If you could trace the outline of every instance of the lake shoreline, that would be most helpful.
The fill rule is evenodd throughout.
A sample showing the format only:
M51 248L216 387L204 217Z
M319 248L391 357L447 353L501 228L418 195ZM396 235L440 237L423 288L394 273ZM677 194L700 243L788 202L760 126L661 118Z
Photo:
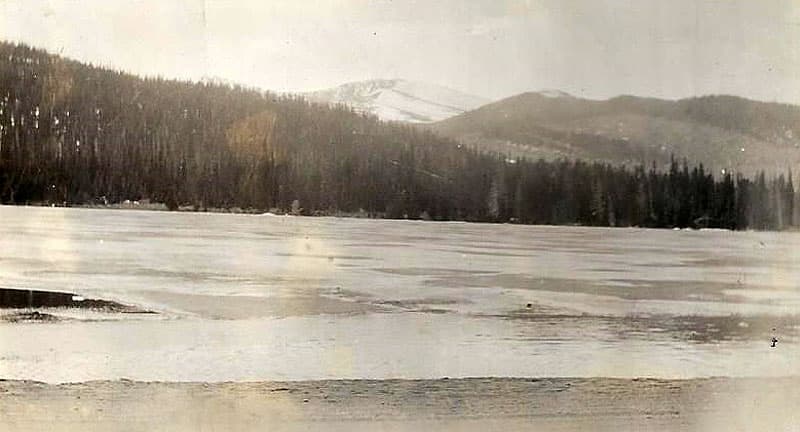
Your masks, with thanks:
M692 227L657 227L635 226L601 225L563 224L528 223L521 223L513 221L478 221L459 219L448 219L440 220L421 218L392 218L376 216L370 216L365 212L320 212L316 214L293 214L289 212L278 212L253 209L231 208L210 208L196 209L191 206L183 206L174 210L169 210L163 203L133 204L127 204L121 203L105 205L78 204L74 205L55 205L44 203L30 203L28 204L0 204L4 206L16 207L59 208L99 210L127 210L170 213L175 214L221 214L282 217L335 218L354 219L362 219L388 221L404 221L446 223L461 223L476 224L553 227L601 228L634 229L676 231L699 231L744 232L800 232L800 228L791 228L780 230L757 230L750 228L744 230L713 227L696 228Z
M800 401L800 377L781 378L711 378L680 380L658 379L574 378L476 378L421 380L338 380L271 382L182 382L95 381L55 385L29 381L0 381L0 416L8 430L98 431L103 430L263 430L265 426L273 430L484 430L488 427L503 427L515 430L683 430L777 430L794 424L794 409Z

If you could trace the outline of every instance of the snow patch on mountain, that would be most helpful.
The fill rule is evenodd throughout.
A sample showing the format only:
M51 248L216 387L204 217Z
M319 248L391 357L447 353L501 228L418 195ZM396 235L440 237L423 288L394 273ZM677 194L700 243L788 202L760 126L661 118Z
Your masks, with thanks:
M560 90L550 89L546 89L536 92L540 95L549 98L575 98L570 94Z
M423 123L439 121L479 107L487 103L486 99L437 85L399 79L373 80L349 83L330 89L304 94L309 99L316 102L332 104L345 104L360 112L373 114L384 120Z

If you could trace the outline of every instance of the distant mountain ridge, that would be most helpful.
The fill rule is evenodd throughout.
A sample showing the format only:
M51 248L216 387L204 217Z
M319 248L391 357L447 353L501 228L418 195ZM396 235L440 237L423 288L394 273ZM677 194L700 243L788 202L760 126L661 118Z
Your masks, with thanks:
M702 163L717 170L730 170L751 174L756 171L781 172L800 166L800 106L755 101L733 96L707 96L676 100L621 96L605 100L592 100L575 97L563 92L549 90L516 95L430 125L435 132L481 150L538 159L577 158L623 164L655 163L665 166L672 156Z
M373 114L384 120L418 123L426 123L443 120L481 106L490 101L486 99L437 85L400 79L379 79L347 83L330 89L306 93L302 95L314 102L333 104L345 104L359 112Z

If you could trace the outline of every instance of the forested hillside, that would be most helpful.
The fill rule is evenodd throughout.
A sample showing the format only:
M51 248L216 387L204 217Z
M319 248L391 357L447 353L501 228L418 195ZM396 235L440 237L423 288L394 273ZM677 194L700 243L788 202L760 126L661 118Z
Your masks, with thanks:
M377 217L557 224L669 227L683 226L778 229L798 224L798 207L791 176L745 178L728 173L714 177L702 167L674 161L665 170L641 165L632 168L564 160L546 162L483 154L429 132L359 114L344 107L333 108L312 104L300 98L274 95L240 87L139 77L75 62L24 46L0 43L0 201L9 204L101 204L144 199L165 203L168 207L273 209L306 214L362 213Z

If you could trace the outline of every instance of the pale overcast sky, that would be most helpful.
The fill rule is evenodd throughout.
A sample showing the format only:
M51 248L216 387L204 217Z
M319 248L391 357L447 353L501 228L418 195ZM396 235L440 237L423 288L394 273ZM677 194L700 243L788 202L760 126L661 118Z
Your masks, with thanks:
M23 42L84 61L143 74L190 79L215 77L275 91L306 91L369 78L403 78L439 84L490 98L500 98L528 90L561 89L582 97L603 98L623 94L675 98L705 94L729 93L762 100L800 103L800 0L727 0L721 1L657 0L419 0L240 0L0 0L0 39Z

